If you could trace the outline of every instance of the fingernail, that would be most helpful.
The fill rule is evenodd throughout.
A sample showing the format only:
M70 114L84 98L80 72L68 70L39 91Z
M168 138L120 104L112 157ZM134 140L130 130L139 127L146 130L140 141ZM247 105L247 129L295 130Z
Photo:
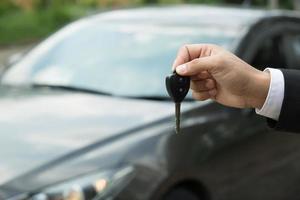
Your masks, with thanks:
M187 68L186 64L181 65L177 66L176 71L182 74L183 72L184 74L187 70Z

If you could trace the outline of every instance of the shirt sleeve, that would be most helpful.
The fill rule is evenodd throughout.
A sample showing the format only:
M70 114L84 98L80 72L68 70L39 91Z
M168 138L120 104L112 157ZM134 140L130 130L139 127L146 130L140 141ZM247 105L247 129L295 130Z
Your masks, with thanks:
M263 71L269 72L271 77L270 85L267 97L262 108L260 109L256 109L256 113L263 116L273 119L277 121L279 117L281 110L282 104L284 97L284 78L283 74L280 70L271 68L267 68Z

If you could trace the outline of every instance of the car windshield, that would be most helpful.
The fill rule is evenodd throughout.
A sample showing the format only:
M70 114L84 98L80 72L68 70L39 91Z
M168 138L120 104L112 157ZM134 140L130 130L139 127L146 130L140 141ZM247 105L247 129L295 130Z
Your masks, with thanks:
M167 96L164 83L165 76L170 73L173 60L177 54L178 48L184 44L191 43L213 43L227 47L231 45L237 34L229 28L219 27L199 27L179 25L169 25L141 24L110 22L101 22L93 23L86 19L66 27L62 30L50 37L26 55L23 59L8 70L4 75L2 81L4 84L15 85L27 85L36 84L60 86L66 86L110 93L111 95L136 97L143 96Z

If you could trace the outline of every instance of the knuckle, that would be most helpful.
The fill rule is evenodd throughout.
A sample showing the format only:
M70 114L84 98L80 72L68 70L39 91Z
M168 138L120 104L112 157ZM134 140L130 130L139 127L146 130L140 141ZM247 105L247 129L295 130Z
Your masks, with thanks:
M224 58L223 60L222 56L215 56L213 60L214 64L215 62L215 67L223 66L224 64Z
M188 48L189 44L185 44L183 45L179 48L179 52L186 52L187 48Z
M212 79L207 79L206 82L206 87L210 88L214 88L215 86L215 81Z
M191 67L192 66L197 65L199 63L199 59L197 58L193 60L190 62Z
M193 98L197 99L198 100L202 101L207 99L205 95L204 94L204 93L197 92L193 92L192 94Z
M188 43L185 44L181 47L186 48L188 48L192 45Z
M185 50L185 45L184 45L179 48L179 52L181 52Z

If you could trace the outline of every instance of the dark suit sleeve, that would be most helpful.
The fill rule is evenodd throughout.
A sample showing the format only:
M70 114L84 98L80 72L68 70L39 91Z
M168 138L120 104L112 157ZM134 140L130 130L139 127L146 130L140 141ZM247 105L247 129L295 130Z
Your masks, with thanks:
M280 131L295 132L300 133L300 70L293 70L281 69L282 73L283 73L285 85L284 90L284 97L280 115L278 121L273 120L271 119L267 119L268 125L273 128Z

